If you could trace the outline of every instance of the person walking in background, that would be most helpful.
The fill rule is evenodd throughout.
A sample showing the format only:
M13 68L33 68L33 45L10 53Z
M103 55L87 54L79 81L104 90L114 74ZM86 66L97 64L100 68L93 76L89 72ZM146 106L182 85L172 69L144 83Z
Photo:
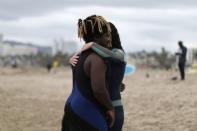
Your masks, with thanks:
M50 72L52 67L52 62L50 61L48 61L46 65L47 71Z
M187 48L184 46L182 41L179 41L178 44L180 48L180 51L175 54L179 56L178 63L179 70L180 72L181 80L185 80L185 68L186 60L187 52Z

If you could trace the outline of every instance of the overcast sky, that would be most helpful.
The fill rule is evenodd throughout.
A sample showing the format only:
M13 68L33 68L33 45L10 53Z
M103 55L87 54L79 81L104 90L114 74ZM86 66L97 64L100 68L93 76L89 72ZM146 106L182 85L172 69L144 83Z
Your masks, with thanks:
M197 0L100 0L96 1L92 0L0 0L0 33L3 33L5 39L36 43L42 45L52 45L55 39L65 39L66 41L71 40L76 41L80 47L83 43L77 37L77 27L76 25L79 18L83 19L90 15L95 14L104 16L109 21L115 24L118 29L122 43L122 44L126 51L135 51L144 49L147 50L159 50L162 46L171 51L177 51L177 44L178 40L182 40L188 47L197 47Z

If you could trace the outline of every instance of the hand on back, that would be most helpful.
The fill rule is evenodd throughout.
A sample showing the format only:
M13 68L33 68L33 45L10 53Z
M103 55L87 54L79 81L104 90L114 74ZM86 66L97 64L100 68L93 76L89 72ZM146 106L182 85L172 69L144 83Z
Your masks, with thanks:
M90 42L85 44L84 45L81 49L80 52L75 53L69 60L69 63L73 66L75 66L77 64L79 56L78 55L82 52L87 50L90 49L93 43L94 42Z

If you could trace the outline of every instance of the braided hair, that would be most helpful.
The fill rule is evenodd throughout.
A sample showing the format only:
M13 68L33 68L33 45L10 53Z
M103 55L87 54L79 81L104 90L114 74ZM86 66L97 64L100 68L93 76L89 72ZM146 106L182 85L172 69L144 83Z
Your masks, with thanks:
M92 42L94 39L94 37L101 38L99 37L103 37L101 36L106 33L110 33L111 35L111 31L110 24L101 16L93 15L91 16L90 16L83 20L81 19L78 20L78 36L81 40L81 37L86 43L88 42ZM112 46L110 42L110 45L107 46L111 47Z

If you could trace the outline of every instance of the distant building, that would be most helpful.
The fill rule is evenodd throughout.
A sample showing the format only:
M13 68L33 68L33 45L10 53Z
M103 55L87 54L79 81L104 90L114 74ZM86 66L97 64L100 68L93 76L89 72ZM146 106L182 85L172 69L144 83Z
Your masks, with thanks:
M32 46L29 46L29 45L18 42L12 41L3 41L0 46L0 56L9 56L24 55L36 55L38 52L37 48Z
M36 54L41 53L45 55L52 55L52 48L48 46L44 47L46 46L39 46L28 43L25 43L13 41L8 40L6 41L3 40L3 35L0 35L0 57L11 56L15 56L19 55L17 56L26 55L38 55Z

